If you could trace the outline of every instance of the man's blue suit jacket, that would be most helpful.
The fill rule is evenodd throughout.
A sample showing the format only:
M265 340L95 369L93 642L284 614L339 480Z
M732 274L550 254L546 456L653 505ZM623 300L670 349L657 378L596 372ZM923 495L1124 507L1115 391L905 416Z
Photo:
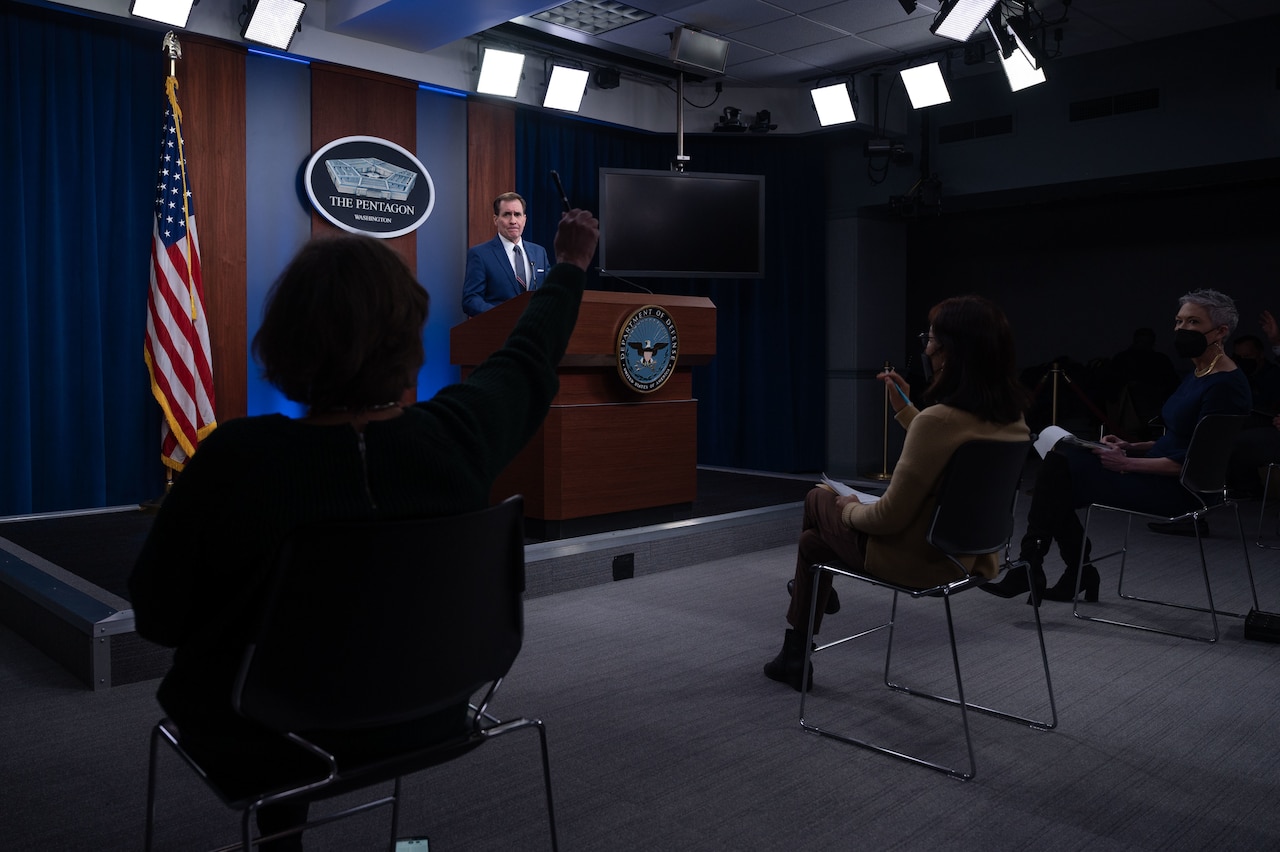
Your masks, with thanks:
M496 235L492 240L470 248L467 252L462 304L465 313L469 316L478 315L522 293L525 289L517 280L501 239ZM526 240L520 244L533 271L528 290L534 290L541 284L550 267L547 251L539 246Z

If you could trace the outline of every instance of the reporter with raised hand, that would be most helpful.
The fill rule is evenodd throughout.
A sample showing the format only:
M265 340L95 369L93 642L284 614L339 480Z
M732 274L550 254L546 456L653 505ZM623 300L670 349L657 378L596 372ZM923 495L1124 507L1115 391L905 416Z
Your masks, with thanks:
M205 440L164 501L128 582L138 630L145 639L176 649L173 665L158 688L157 700L180 729L184 743L216 759L235 759L238 770L255 760L269 768L279 737L238 716L231 704L232 685L245 650L252 639L279 546L292 530L315 523L456 515L487 507L494 480L539 428L558 389L556 369L575 326L589 266L598 242L598 222L590 212L575 209L563 215L554 241L558 262L532 297L504 344L461 382L443 388L428 401L414 402L418 373L424 359L422 335L428 312L428 295L399 256L380 240L348 233L307 242L273 285L252 348L266 378L290 399L307 407L302 417L271 414L227 421ZM355 752L410 745L461 729L467 709L464 703L408 724L372 729L354 745L338 736L327 740ZM304 822L306 804L262 808L258 824L266 835ZM300 835L263 846L272 850L301 849Z

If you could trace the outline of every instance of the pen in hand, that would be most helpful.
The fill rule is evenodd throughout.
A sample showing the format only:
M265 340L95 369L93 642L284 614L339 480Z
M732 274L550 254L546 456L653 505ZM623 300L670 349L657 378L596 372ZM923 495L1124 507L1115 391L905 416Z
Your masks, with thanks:
M893 387L908 406L912 405L912 401L910 399L896 383L893 383Z
M890 378L887 384L890 384L907 406L913 405L911 400L898 383ZM888 378L893 369L891 368L884 371L881 375Z

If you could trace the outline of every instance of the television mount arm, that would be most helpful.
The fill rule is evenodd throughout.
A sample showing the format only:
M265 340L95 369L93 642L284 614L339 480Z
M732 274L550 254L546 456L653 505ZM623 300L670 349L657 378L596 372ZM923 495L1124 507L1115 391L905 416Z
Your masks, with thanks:
M677 83L676 135L677 143L677 152L671 163L671 171L683 172L690 159L684 152L684 77L683 72L678 72Z

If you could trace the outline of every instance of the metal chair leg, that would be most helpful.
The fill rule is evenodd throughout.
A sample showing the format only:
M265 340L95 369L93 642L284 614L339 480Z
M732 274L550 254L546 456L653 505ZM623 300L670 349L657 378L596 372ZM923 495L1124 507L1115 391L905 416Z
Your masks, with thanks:
M935 596L942 597L946 614L949 641L957 689L955 698L912 688L894 680L891 673L892 650L899 591L883 585L891 590L893 595L889 620L879 625L814 648L813 620L816 615L816 592L811 596L809 628L807 632L803 660L800 723L804 730L883 754L943 773L959 780L971 780L976 774L976 764L968 713L972 711L1024 724L1042 730L1054 729L1057 724L1057 715L1039 611L1035 611L1037 633L1051 712L1049 720L1045 721L1006 712L967 701L965 697L950 594L945 592ZM813 654L883 629L888 629L884 676L885 685L894 691L932 700L959 708L968 761L968 770L949 766L812 724L805 716L806 697L809 684L809 668ZM854 577L858 575L822 566L816 566L814 587L816 591L816 574L822 571ZM1031 583L1031 565L1023 562L1022 567Z
M1203 607L1124 593L1124 571L1133 517L1159 517L1095 504L1087 508L1084 535L1087 542L1094 510L1120 512L1127 515L1125 538L1120 550L1092 558L1091 562L1095 564L1118 555L1121 559L1116 592L1120 599L1206 613L1210 616L1212 633L1206 636L1164 629L1153 626L1083 614L1080 610L1079 596L1083 580L1085 562L1083 548L1077 568L1077 582L1072 614L1079 619L1205 642L1211 644L1217 642L1220 637L1219 615L1243 619L1246 614L1221 610L1215 605L1204 546L1199 524L1200 519L1218 509L1225 508L1225 504L1214 505L1203 511L1189 513L1196 537L1207 604ZM1234 512L1254 609L1258 608L1256 586L1238 504L1231 500L1229 504Z
M1264 489L1259 512L1258 528L1255 543L1257 547L1272 550L1280 549L1280 544L1263 544L1263 528L1265 524L1265 517L1270 485L1273 474L1280 475L1280 463L1268 463L1264 484ZM1280 513L1278 512L1275 533L1276 537L1280 539Z

